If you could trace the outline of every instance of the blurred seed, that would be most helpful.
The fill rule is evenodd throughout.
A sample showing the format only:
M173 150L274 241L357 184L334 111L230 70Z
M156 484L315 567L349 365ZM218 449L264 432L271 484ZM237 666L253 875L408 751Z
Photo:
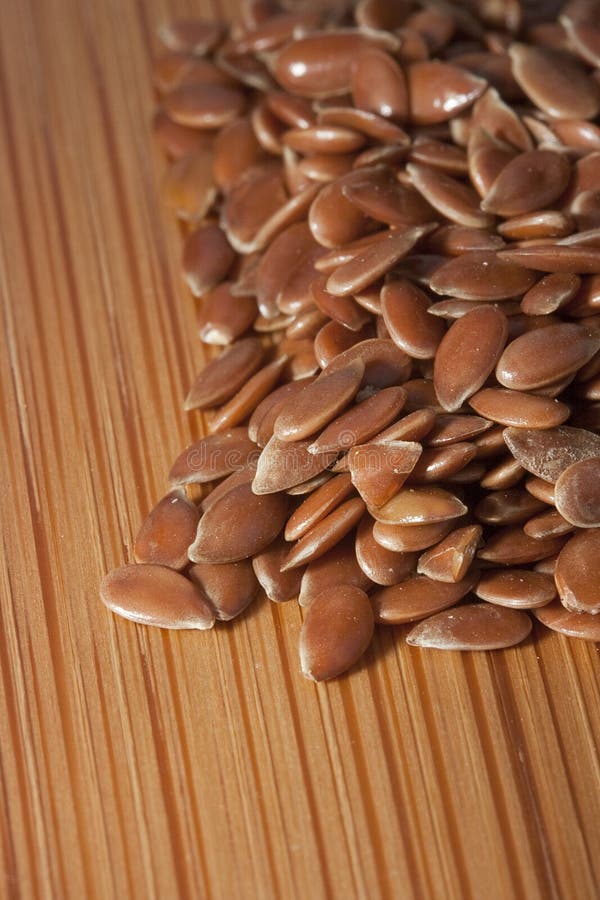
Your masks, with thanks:
M203 147L179 159L171 165L163 179L162 190L163 198L167 206L182 220L192 222L202 220L215 200L217 189L212 176L212 168L213 154L211 148Z
M508 51L512 59L514 76L525 93L532 102L550 116L558 118L570 118L593 119L600 110L600 86L585 71L572 56L545 48L531 46L520 43L513 43Z
M457 609L440 613L420 623L411 630L406 639L408 643L414 646L446 650L489 650L506 648L520 643L528 637L532 627L531 619L523 612L482 603L463 606Z
M600 450L598 456L578 461L567 467L559 476L555 485L555 501L558 512L569 522L578 527L585 528L591 528L600 527Z
M219 188L227 193L245 172L264 159L264 153L257 140L249 120L245 118L241 118L224 127L216 136L214 143L214 154L212 165L214 179Z
M359 132L351 129L333 125L326 125L320 124L306 128L290 129L284 133L283 138L285 145L302 154L319 153L329 153L333 154L354 152L362 147L365 142L365 137Z
M189 84L183 83L164 96L164 108L172 120L179 124L201 129L214 130L222 127L241 115L245 106L245 96L241 91L233 87L222 84L193 83Z
M382 116L366 110L342 105L323 108L319 111L318 119L320 123L352 128L375 141L380 145L363 151L356 159L357 167L369 166L378 161L383 162L387 160L390 164L403 159L407 152L410 144L410 138L406 131L397 124ZM373 153L377 158L381 154L381 159L369 159Z
M389 54L375 48L364 48L356 58L351 71L351 90L354 104L357 108L399 121L405 121L409 112L408 89L403 71Z
M198 376L187 395L183 409L190 410L198 408L203 409L223 403L229 399L243 386L246 381L260 366L264 353L260 340L256 338L245 338L232 344L217 357L209 362Z
M206 563L197 563L190 566L188 575L192 582L200 587L214 609L218 620L223 621L229 621L237 616L246 609L256 596L259 586L249 560L242 560L237 562L220 564Z
M461 580L453 583L434 580L422 574L415 575L399 583L382 589L374 593L371 599L375 616L375 620L378 624L395 625L413 622L454 606L471 590L476 582L476 575L472 573Z
M153 117L152 126L154 135L160 146L167 156L175 160L189 155L193 155L198 151L212 148L213 138L212 134L177 124L171 120L163 109L159 108Z
M600 610L600 581L598 577L598 555L600 551L600 531L591 527L572 536L562 549L558 557L555 573L556 584L562 604L572 612L597 614Z
M235 258L235 254L219 226L215 224L207 224L191 232L186 239L183 252L183 274L193 295L200 296L218 285L226 276Z
M474 516L481 522L491 525L506 525L520 523L525 521L538 512L545 509L545 504L523 489L513 489L493 491L484 496L476 505L473 511Z
M412 122L417 125L428 125L446 121L469 107L484 91L487 85L485 81L458 67L438 61L428 61L409 64L407 71L410 110Z
M322 681L337 677L356 663L366 650L372 638L374 629L373 613L367 595L355 586L341 584L318 595L308 609L300 634L300 658L303 675L315 681Z
M475 124L486 133L503 142L521 151L528 151L534 149L532 138L515 109L505 103L496 89L489 87L473 106L473 119Z

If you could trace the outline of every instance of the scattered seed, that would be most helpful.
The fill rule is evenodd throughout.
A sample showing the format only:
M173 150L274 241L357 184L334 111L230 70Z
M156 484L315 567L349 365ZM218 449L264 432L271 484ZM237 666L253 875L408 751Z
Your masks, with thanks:
M444 611L420 623L411 630L406 639L408 643L414 646L446 650L490 650L507 648L520 643L528 637L532 627L531 619L524 613L516 610L494 606L484 603L461 606L457 610Z

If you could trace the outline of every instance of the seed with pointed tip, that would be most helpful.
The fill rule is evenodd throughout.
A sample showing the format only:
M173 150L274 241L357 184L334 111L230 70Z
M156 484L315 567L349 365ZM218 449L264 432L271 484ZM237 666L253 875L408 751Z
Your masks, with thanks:
M259 586L249 560L241 560L237 562L216 564L210 563L196 563L190 566L187 574L190 579L201 588L215 610L217 619L221 621L229 621L245 610L256 596Z
M134 556L137 563L159 564L181 571L188 563L187 550L195 536L200 516L198 508L189 501L183 490L175 490L166 495L151 511L144 521L136 537L134 548Z
M374 626L373 612L367 594L353 585L340 584L317 595L307 610L300 634L300 656L302 672L306 677L316 681L327 680L338 676L354 665L366 650L373 636Z
M526 613L485 603L464 605L456 609L442 612L420 623L411 630L406 639L408 643L414 646L445 650L490 650L507 648L522 642L531 633L532 621Z
M305 387L303 391L297 395L293 406L282 411L276 420L274 432L277 438L284 441L301 440L313 434L329 422L346 407L358 391L364 372L364 361L354 360L342 369L332 372L327 370L311 384Z

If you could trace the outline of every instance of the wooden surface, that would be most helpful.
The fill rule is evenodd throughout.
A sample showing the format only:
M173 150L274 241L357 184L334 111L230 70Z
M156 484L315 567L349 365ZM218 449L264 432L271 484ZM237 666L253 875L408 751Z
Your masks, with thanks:
M316 687L299 675L296 645L301 618L295 603L278 608L263 600L236 624L207 633L164 633L111 617L97 599L100 575L126 558L140 518L163 492L168 465L184 444L199 433L200 420L180 412L180 402L200 360L192 305L177 272L181 236L159 202L157 184L164 164L152 146L148 125L153 105L149 67L157 23L194 8L176 0L21 0L3 3L0 33L0 282L3 340L0 352L1 477L0 818L0 896L12 898L194 898L278 900L388 900L591 900L598 896L600 868L599 716L597 647L541 633L521 648L492 654L456 655L408 649L394 630L381 631L363 667L339 683Z

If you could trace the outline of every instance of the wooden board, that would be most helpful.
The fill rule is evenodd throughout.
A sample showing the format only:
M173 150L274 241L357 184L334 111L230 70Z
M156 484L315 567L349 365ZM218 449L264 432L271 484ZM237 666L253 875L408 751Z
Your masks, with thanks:
M168 633L139 627L111 616L97 600L100 575L127 557L141 517L162 493L169 464L185 443L200 433L200 419L180 412L181 399L201 360L192 305L178 274L180 234L157 197L163 162L152 146L150 64L156 26L165 19L204 8L181 0L21 0L3 4L0 38L0 290L2 299L0 516L2 524L0 690L0 895L11 898L214 898L218 900L338 900L396 898L403 900L590 900L598 896L600 871L599 708L597 648L540 632L522 648L493 654L455 655L408 649L394 630L381 631L364 665L349 678L318 687L300 677L296 646L301 619L297 606L260 602L238 622L210 633Z

